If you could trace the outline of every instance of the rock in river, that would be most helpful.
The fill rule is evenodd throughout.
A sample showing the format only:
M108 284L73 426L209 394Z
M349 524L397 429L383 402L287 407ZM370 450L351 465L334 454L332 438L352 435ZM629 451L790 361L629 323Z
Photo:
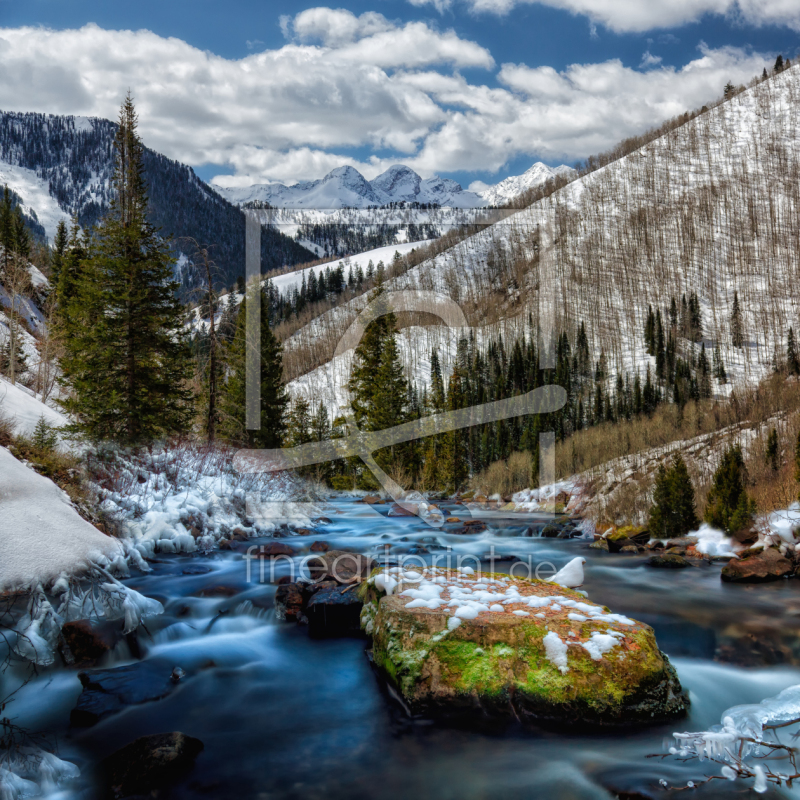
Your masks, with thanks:
M733 559L722 570L721 577L723 581L730 582L758 583L772 581L791 575L794 567L791 561L782 555L777 548L765 548L760 551L756 550L746 551L742 555L741 560Z
M198 754L204 749L203 742L180 732L171 732L140 737L111 755L101 763L100 770L108 797L119 797L142 796L153 797L160 796L159 791L183 776L191 767Z
M171 670L156 662L145 661L115 668L88 670L77 674L83 689L76 706L71 712L70 721L74 727L87 727L93 725L103 718L122 710L125 706L134 705L161 699L171 692L175 687L176 683L169 678Z
M584 726L625 725L660 722L684 715L689 705L673 667L657 645L652 628L590 602L575 591L543 581L514 579L498 573L483 573L479 579L469 568L461 571L430 568L414 573L397 568L377 571L358 589L364 602L361 620L365 631L373 637L373 661L397 689L414 713L442 712L447 713L478 712L513 716L528 721Z

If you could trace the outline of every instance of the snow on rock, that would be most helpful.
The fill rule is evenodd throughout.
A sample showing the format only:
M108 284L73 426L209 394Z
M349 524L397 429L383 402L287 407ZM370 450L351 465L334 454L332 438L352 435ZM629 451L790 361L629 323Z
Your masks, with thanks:
M714 528L704 522L698 531L689 533L688 537L697 540L696 548L698 552L708 556L732 557L736 557L737 551L742 550L741 546L736 544L730 537L726 536L724 532Z
M569 670L567 658L567 654L568 650L567 645L553 630L544 636L543 641L547 658L553 664L557 667L562 674L566 674Z
M68 424L68 420L64 415L45 404L41 402L31 390L19 384L13 385L3 377L0 377L0 418L8 418L11 422L14 435L30 436L39 420L42 416L50 426L58 428Z
M38 474L13 457L7 449L0 447L0 590L49 583L61 574L87 568L94 562L112 560L125 552L120 542L101 533L79 515L64 492L50 480Z
M555 583L568 588L578 588L584 583L584 570L583 565L587 562L583 557L577 557L573 559L551 578L551 582Z

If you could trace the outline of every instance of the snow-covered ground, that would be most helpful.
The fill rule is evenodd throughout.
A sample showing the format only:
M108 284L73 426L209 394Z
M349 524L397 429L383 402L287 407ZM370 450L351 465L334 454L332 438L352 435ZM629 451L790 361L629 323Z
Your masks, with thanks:
M38 474L16 459L6 448L0 447L0 590L52 581L64 572L73 572L101 559L112 560L124 551L120 543L100 532L78 514L63 491L50 480Z
M22 210L26 213L37 218L44 227L48 238L52 243L59 222L63 221L69 225L70 220L69 215L59 206L57 202L50 194L48 183L37 175L35 171L0 161L0 186L6 185L21 197Z
M40 398L28 388L19 384L13 385L4 377L0 376L0 418L8 419L11 423L15 436L29 436L33 431L40 418L44 417L45 421L52 427L62 427L68 423L66 417L57 410L41 402Z

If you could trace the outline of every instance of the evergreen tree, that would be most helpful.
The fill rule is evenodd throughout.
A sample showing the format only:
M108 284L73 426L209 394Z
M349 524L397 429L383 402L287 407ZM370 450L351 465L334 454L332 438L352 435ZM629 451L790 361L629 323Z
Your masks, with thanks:
M787 354L786 361L787 369L790 375L800 375L800 358L798 355L795 339L792 326L791 328L790 326L787 337Z
M715 346L713 355L714 375L718 382L722 385L727 384L727 374L722 357L718 342Z
M732 345L740 349L744 344L744 339L742 318L737 291L735 291L731 316L730 328Z
M246 430L247 332L246 320L248 297L244 299L240 306L233 340L226 350L224 358L228 376L221 393L220 401L221 433L228 438L251 447L274 449L281 446L286 426L285 416L288 399L282 377L282 346L270 328L262 294L262 312L260 316L260 430ZM255 286L248 290L249 295L260 290Z
M712 485L708 495L705 519L710 524L731 533L748 525L752 520L755 509L754 503L749 500L745 488L747 477L741 446L737 445L728 448L725 452L712 480Z
M765 453L765 460L767 465L771 468L773 472L777 472L779 465L779 444L777 431L775 427L772 427L768 435Z
M10 259L14 252L15 233L14 228L13 204L10 192L7 185L4 187L2 203L0 201L0 247L2 247L2 261L0 261L0 275L7 272Z
M175 296L178 286L172 279L174 263L167 245L147 220L148 200L143 171L143 146L137 134L137 120L132 99L129 95L123 104L115 144L116 168L114 178L115 195L109 213L99 224L79 278L75 300L68 308L78 308L88 324L72 327L65 342L66 352L61 363L64 383L72 394L63 402L65 410L74 416L77 429L93 440L114 440L131 445L186 430L191 419L191 395L186 387L190 365L190 355L182 324L183 311Z
M293 447L308 443L314 441L314 435L312 429L312 419L310 411L310 405L307 400L301 397L294 401L286 418L286 426L285 437L287 444Z
M58 442L58 434L55 428L47 423L43 414L37 422L31 439L33 446L41 450L53 450L56 446Z
M712 389L710 377L710 368L706 353L705 345L703 342L698 360L698 368L699 378L698 385L700 397L706 399L711 397L712 393Z
M683 458L678 454L674 459L670 467L666 468L661 463L656 479L654 495L654 504L651 510L649 524L651 536L664 539L683 536L696 528L699 522L695 510L695 498L693 485Z
M69 241L69 233L65 222L60 220L57 227L52 250L51 261L52 266L50 280L51 286L57 286L58 284L64 258L66 254Z
M775 74L780 73L784 68L784 60L782 54L779 54L776 59L775 64L773 70Z

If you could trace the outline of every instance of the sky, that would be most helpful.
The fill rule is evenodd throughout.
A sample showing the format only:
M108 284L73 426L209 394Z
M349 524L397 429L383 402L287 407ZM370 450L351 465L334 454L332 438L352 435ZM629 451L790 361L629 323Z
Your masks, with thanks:
M745 83L773 63L778 52L793 58L800 50L800 0L351 0L335 6L256 0L139 0L132 4L95 0L0 0L0 109L115 118L125 92L133 92L140 116L140 132L147 146L193 166L202 178L224 186L319 179L336 166L352 165L369 180L393 164L405 163L426 178L438 173L477 190L528 168L535 162L572 164L720 95L726 82Z

